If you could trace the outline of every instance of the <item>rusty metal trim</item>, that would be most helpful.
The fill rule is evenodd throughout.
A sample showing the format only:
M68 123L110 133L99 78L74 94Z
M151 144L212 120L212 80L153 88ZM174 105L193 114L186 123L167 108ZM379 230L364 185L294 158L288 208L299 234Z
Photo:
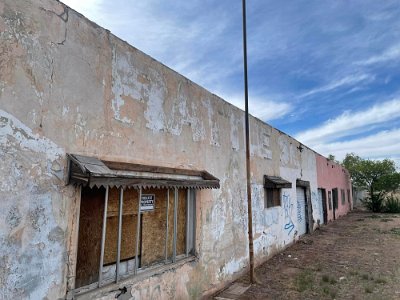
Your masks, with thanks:
M277 189L286 188L292 188L292 183L286 180L281 177L277 176L270 176L264 175L264 187L267 188L279 188Z
M67 154L68 162L72 164L69 173L69 184L81 185L84 186L95 187L140 188L163 188L198 189L216 189L220 188L219 179L204 170L202 171L164 167L149 166L136 164L104 161L97 158L73 154Z

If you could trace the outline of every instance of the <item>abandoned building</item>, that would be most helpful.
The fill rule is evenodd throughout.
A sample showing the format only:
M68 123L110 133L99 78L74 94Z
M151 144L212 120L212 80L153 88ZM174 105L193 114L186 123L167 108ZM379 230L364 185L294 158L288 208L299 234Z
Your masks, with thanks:
M0 4L0 196L0 299L114 299L118 295L123 299L194 299L211 294L248 271L248 250L244 123L244 112L136 49L56 0L2 0ZM347 213L352 207L351 183L347 171L284 133L251 116L250 124L253 224L256 265L263 262L314 229Z

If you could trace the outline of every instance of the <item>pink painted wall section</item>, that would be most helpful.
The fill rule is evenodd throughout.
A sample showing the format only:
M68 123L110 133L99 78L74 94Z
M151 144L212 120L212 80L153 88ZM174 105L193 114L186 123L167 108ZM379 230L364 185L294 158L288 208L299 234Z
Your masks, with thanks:
M340 165L334 162L330 161L326 158L322 156L317 154L316 156L317 164L317 176L318 188L325 189L327 205L328 221L334 220L333 207L333 202L331 206L333 208L329 210L329 203L328 192L331 191L332 203L333 201L333 194L332 190L336 188L338 189L338 206L335 212L335 217L337 218L346 214L351 210L353 201L352 200L352 190L350 178L348 171ZM344 190L345 199L342 203L342 190Z

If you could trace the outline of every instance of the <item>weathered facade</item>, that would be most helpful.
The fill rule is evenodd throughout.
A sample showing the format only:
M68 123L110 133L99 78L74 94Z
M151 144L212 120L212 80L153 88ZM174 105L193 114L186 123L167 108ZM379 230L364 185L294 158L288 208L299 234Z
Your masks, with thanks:
M124 299L194 299L212 293L245 272L248 264L247 211L245 177L244 112L228 103L119 39L61 3L53 0L2 0L0 4L0 157L0 299L55 299L67 297L113 299L122 292ZM195 203L193 210L193 251L183 259L153 266L109 284L83 291L77 291L78 253L84 248L81 221L88 208L82 203L91 187L69 184L68 152L102 160L184 170L205 170L219 179L219 189L192 190ZM323 222L323 206L318 189L333 190L344 190L351 189L347 173L336 164L330 162L294 139L255 118L250 118L251 170L255 255L257 264L262 262ZM156 249L148 237L159 237L162 231L141 232L142 239L139 250ZM122 233L122 258L138 257L137 251L124 250L124 245L129 245L129 235ZM351 208L351 197L344 204L339 200L336 216L345 214ZM137 206L137 189L126 186L125 196ZM179 253L180 233L188 246L188 236L180 232L178 214L176 240ZM110 211L118 214L116 195L110 197ZM169 214L152 228L164 228L163 222L174 219ZM157 186L152 193L156 196L169 186ZM97 218L99 229L96 248L100 242L102 221ZM143 251L140 261L155 262L153 258L145 256ZM104 262L114 263L106 249ZM167 259L171 254L171 246L166 242ZM280 187L273 178L288 182ZM328 208L327 219L333 219L333 213ZM130 215L141 215L132 207ZM97 212L105 212L102 205ZM109 187L118 193L117 187ZM168 207L163 200L162 208Z
M326 220L330 221L346 214L352 207L353 202L352 195L352 189L349 172L340 165L337 164L320 155L316 155L317 163L317 171L318 183L320 199L325 199L326 206L327 218L321 218L321 222Z

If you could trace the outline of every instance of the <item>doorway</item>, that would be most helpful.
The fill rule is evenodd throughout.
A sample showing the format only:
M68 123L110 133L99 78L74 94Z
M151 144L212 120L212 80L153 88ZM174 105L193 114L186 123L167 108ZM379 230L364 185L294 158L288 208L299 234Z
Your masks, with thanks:
M308 204L306 200L306 189L302 187L296 187L297 209L297 218L299 229L299 235L303 235L304 234L309 233L308 209Z
M326 194L326 190L321 188L322 189L318 189L318 193L320 204L321 209L322 207L322 222L323 224L327 224L328 217L327 214L327 207Z

